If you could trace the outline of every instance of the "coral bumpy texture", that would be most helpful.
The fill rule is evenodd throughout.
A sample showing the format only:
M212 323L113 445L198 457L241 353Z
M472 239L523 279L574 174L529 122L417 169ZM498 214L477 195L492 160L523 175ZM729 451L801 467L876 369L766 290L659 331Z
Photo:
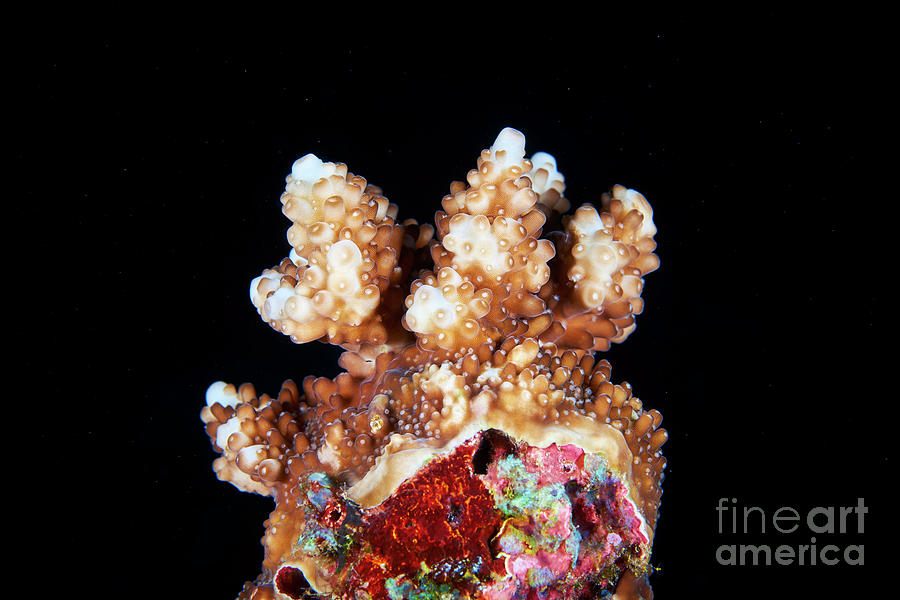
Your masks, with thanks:
M263 572L239 593L238 599L342 598L351 600L652 598L647 578L665 463L659 449L667 438L658 410L646 410L627 383L613 384L610 364L594 355L629 337L642 307L643 275L658 268L651 206L641 194L618 185L600 197L600 208L585 204L569 216L564 181L552 156L543 152L526 159L524 134L507 127L462 181L452 183L432 226L398 218L398 207L344 164L324 162L310 153L295 162L280 202L289 220L290 255L252 281L249 294L262 319L297 343L319 340L342 346L342 373L333 379L307 376L300 385L288 379L276 395L258 394L252 385L211 384L201 416L218 457L213 464L217 477L243 490L273 497L276 507L265 524Z

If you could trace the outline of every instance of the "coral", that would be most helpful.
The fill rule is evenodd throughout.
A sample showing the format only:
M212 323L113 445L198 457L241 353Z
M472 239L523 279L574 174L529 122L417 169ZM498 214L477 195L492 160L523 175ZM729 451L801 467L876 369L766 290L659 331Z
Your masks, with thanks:
M201 416L218 457L213 464L217 477L245 491L272 496L276 505L265 526L263 572L238 598L301 598L310 593L352 599L443 598L589 598L615 593L616 598L650 598L647 576L665 463L659 449L667 438L659 411L645 409L628 384L613 384L610 364L594 355L629 336L641 311L643 276L658 267L651 207L642 195L619 186L600 196L601 212L586 204L566 218L565 181L553 157L543 152L526 159L524 135L507 127L481 155L464 182L453 182L432 226L397 220L398 208L344 165L308 155L295 162L281 200L288 219L289 256L251 282L250 299L263 319L298 343L320 339L343 347L342 373L333 379L307 376L299 386L288 379L275 397L257 393L252 385L211 384Z
M643 276L659 267L659 260L654 253L656 228L652 220L652 209L644 197L636 191L617 186L600 198L605 212L600 213L591 205L580 206L573 216L564 219L564 231L557 241L561 265L558 278L546 293L561 299L552 304L554 323L540 338L546 341L552 341L562 346L592 350L607 350L611 342L621 342L635 329L634 317L644 309L641 297Z
M396 224L397 206L389 203L376 186L367 185L365 179L348 172L345 164L326 163L309 153L295 162L281 198L284 214L294 222L287 234L291 249L288 257L275 267L266 270L251 283L250 298L263 319L298 343L324 338L335 345L384 344L389 335L383 321L385 311L398 312L398 304L382 297L385 293L403 288L404 269L399 266L404 249L404 238L410 229L415 229L416 237L409 241L415 249L426 246L431 236L431 228L418 228L415 222Z

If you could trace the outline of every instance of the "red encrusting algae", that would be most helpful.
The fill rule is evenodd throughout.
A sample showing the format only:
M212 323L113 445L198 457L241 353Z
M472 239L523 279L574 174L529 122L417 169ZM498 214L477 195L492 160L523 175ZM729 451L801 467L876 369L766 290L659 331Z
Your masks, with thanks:
M479 446L480 434L455 449L449 456L434 459L398 488L393 495L363 518L362 543L370 547L372 553L364 558L362 572L371 577L377 573L376 581L368 581L369 594L384 587L384 580L401 576L411 577L419 571L422 564L429 565L463 563L475 568L459 572L460 579L486 580L493 574L503 572L503 561L491 557L490 542L499 528L501 516L490 493L473 471L473 457ZM365 582L351 576L350 587L358 587ZM453 569L445 569L444 580L452 575ZM376 593L372 599L382 597Z
M295 543L294 564L312 565L316 580L336 598L351 600L438 600L452 591L459 600L480 597L498 600L586 599L613 589L623 570L639 570L648 543L625 486L601 458L573 445L538 447L514 440L496 429L477 433L447 454L434 457L379 505L365 509L351 500L324 474L311 474L299 496L309 526ZM280 568L274 580L278 591L292 599L302 596L301 571L291 566Z

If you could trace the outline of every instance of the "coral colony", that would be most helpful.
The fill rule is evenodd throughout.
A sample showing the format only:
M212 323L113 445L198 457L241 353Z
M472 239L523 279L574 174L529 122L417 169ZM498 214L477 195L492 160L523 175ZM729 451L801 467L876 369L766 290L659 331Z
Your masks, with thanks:
M264 321L299 344L318 339L345 348L338 362L345 371L333 379L307 376L300 385L288 380L275 397L257 393L252 385L211 384L201 416L218 457L213 464L217 477L245 491L271 496L277 505L265 524L263 572L237 596L246 600L322 597L356 600L652 598L647 576L665 463L659 449L667 439L658 410L645 410L627 383L613 384L610 364L594 354L628 338L642 309L643 276L657 268L652 210L643 195L618 185L600 196L602 211L586 204L569 216L564 181L552 156L542 152L525 159L525 135L506 127L463 182L452 183L432 226L398 218L398 207L344 164L324 162L310 153L295 162L280 201L289 220L290 255L252 281L249 296Z

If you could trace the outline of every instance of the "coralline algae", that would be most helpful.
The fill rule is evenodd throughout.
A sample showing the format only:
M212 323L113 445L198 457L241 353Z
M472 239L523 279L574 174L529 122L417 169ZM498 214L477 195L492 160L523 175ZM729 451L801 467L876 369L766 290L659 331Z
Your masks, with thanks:
M496 429L478 433L447 455L434 458L379 506L366 510L341 495L341 488L321 472L308 476L299 500L308 523L294 550L316 571L305 576L323 582L334 596L363 600L460 600L480 596L491 600L592 598L611 592L625 567L639 568L649 547L625 488L601 457L571 445L536 447L516 442ZM284 566L275 577L277 591L291 598L300 598L306 588L298 567Z

